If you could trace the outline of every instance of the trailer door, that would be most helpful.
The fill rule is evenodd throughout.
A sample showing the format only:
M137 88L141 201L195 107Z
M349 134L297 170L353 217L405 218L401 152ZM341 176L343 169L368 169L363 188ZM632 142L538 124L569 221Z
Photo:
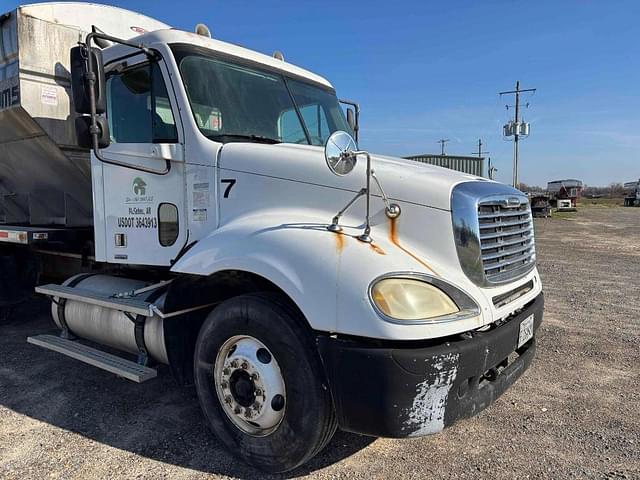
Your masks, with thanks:
M107 73L107 116L109 121L111 145L102 151L103 158L121 163L117 165L94 161L102 177L102 199L94 197L95 211L103 211L103 219L96 217L96 224L104 224L103 250L106 262L153 265L169 265L184 245L188 236L185 212L184 163L184 147L178 112L164 63L160 60L151 61L139 55L140 62L130 57L119 65L114 65ZM96 227L96 241L101 236ZM96 254L102 251L97 243Z

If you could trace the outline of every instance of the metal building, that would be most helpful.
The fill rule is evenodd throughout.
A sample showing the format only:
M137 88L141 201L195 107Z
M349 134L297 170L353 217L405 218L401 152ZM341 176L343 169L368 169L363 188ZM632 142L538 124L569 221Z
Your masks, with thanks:
M417 155L404 157L404 158L420 162L443 167L478 176L484 176L484 157L470 156L447 155L429 154L425 154L421 155Z

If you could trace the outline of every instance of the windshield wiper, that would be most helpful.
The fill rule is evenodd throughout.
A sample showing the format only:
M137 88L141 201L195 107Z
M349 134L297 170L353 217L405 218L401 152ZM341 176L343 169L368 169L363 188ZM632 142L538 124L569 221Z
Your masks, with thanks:
M251 134L232 134L227 133L223 134L213 135L208 135L208 138L218 141L222 141L224 143L225 140L246 140L258 143L272 144L276 144L283 143L279 140L275 139L264 136Z

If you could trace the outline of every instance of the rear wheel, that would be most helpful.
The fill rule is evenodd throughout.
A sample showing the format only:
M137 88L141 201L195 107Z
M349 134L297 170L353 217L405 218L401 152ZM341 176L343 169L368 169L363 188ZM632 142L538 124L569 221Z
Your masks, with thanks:
M300 313L278 294L261 293L244 295L228 300L211 312L202 327L197 340L195 355L195 382L201 406L213 431L233 454L263 470L271 472L284 472L301 465L320 451L332 437L337 425L330 393L312 335Z

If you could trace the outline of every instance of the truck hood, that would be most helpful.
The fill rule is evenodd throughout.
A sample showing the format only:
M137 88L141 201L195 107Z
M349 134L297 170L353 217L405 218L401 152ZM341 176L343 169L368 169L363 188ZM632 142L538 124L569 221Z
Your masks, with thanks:
M326 164L322 147L286 144L266 145L251 143L227 143L222 148L219 156L218 165L221 169L261 175L355 192L365 186L366 176L366 159L364 155L358 157L356 168L347 176L337 176L330 171ZM378 155L372 155L372 166L387 196L395 200L446 210L450 210L451 189L458 183L470 181L489 181L482 178L439 167L400 158ZM372 181L372 191L374 195L380 195L377 186Z

